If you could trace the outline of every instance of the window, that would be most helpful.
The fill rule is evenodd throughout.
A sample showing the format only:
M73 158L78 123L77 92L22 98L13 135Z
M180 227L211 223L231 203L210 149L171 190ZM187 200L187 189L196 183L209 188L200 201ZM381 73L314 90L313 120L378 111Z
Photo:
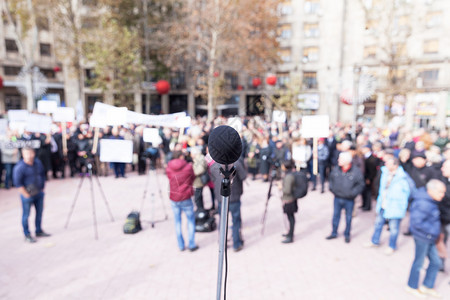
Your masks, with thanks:
M286 1L282 3L281 3L279 7L280 14L285 16L286 15L291 15L292 13L292 8L291 1Z
M319 35L319 27L318 23L308 23L304 24L304 31L305 37L318 37Z
M316 14L319 12L320 8L320 1L318 0L308 0L310 1L305 1L304 7L305 11L305 13L310 14Z
M278 85L282 88L286 88L288 85L290 81L290 78L289 73L278 73L277 75L277 79Z
M171 77L170 83L174 90L175 89L182 89L186 88L185 73L183 72L174 72Z
M366 46L364 49L364 58L367 59L371 59L376 58L377 46L373 45L371 46Z
M21 71L21 67L9 66L4 66L4 75L7 76L15 76L19 75L20 71Z
M36 23L38 30L43 31L48 31L49 29L49 23L48 18L40 16L36 18Z
M434 40L430 40L424 41L424 54L435 54L439 52L439 41L436 39L432 39Z
M290 39L292 35L292 28L291 24L284 24L280 26L279 25L278 32L279 30L278 34L280 38L285 39Z
M5 39L5 44L7 53L8 52L18 52L18 48L16 43L15 40L11 39Z
M422 83L422 85L426 87L428 86L432 86L436 85L438 80L439 74L439 69L430 69L428 70L424 70L420 72L419 73L419 78L421 79Z
M96 28L98 23L97 20L99 19L92 17L84 17L82 20L82 28L85 29L91 29Z
M310 46L312 47L305 47L303 50L303 62L317 61L319 57L319 51L318 47L314 46Z
M40 55L43 56L51 56L51 46L50 44L40 43Z
M316 72L303 72L303 88L306 89L316 89L318 88Z
M391 82L394 86L396 84L405 82L406 78L406 70L404 69L393 69L395 70L391 70L391 75L390 73L391 78Z
M392 54L396 57L406 57L407 55L407 51L406 44L404 43L397 43L392 46Z
M41 73L43 73L46 78L48 78L52 79L56 78L56 74L54 70L50 69L40 69Z
M283 62L288 63L286 62L291 62L291 49L289 48L282 48L281 50L280 48L279 55L280 57Z
M431 12L427 13L426 18L426 24L428 28L436 27L440 26L442 23L442 12L438 11L434 11L436 12Z
M365 30L369 33L374 33L376 29L378 26L378 20L372 19L370 19L366 21Z
M236 90L238 86L238 76L236 72L225 72L225 82L226 88Z
M410 20L409 16L405 15L401 15L403 16L398 16L394 18L394 29L398 30L405 29L409 28L410 24Z
M17 94L5 94L5 110L7 111L13 109L20 109L22 108L21 103L21 96Z
M93 85L93 82L97 76L96 76L93 69L85 69L85 87L89 87Z

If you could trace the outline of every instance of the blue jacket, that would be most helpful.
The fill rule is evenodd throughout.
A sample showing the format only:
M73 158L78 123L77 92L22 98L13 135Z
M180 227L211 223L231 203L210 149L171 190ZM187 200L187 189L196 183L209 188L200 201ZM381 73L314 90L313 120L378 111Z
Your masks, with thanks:
M32 166L28 165L21 159L15 166L13 170L13 182L16 187L26 187L31 184L35 184L37 188L41 191L45 188L45 170L42 163L39 159L35 158Z
M420 240L427 242L434 243L438 239L440 232L441 223L440 222L440 213L438 205L438 202L433 200L428 194L425 187L421 187L415 192L413 196L413 200L410 211L410 230L414 237Z
M376 210L377 213L380 213L381 208L383 200L383 195L385 194L386 199L385 207L383 217L389 219L400 219L404 217L406 213L408 204L408 199L410 195L411 191L411 187L412 181L404 170L401 166L399 166L386 192L384 193L389 175L389 171L384 165L381 169L381 174L379 191L377 199Z

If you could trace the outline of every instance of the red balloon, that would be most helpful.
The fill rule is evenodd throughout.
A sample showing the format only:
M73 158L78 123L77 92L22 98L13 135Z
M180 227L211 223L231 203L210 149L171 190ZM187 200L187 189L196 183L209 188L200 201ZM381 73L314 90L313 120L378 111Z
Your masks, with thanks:
M346 89L342 91L340 97L340 101L344 104L348 105L352 105L353 94L352 90L348 89Z
M243 86L239 85L237 86L237 90L243 90Z
M159 80L156 84L156 89L159 94L164 95L162 94L167 94L170 90L170 85L168 81L164 80Z
M266 82L269 86L270 85L274 86L275 85L277 81L277 77L272 75L273 76L269 76L266 78Z
M213 74L214 77L218 77L220 75L218 71L215 71Z
M62 69L58 66L55 66L53 69L54 72L60 72L61 70Z
M253 87L259 87L257 86L261 85L261 79L257 77L256 77L252 79L252 83Z
M0 89L3 88L4 84L3 83L3 79L0 75Z

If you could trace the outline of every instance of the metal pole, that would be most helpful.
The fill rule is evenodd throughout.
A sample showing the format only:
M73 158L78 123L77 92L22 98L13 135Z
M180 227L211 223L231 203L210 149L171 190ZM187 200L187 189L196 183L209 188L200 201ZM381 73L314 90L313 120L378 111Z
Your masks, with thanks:
M223 265L226 243L227 222L228 216L229 196L223 196L222 201L221 212L220 223L220 227L219 250L219 262L217 288L217 292L216 299L219 300L221 299L222 283L223 269Z
M357 122L358 114L357 109L358 111L359 99L359 82L360 68L357 66L355 66L353 72L354 70L354 81L353 102L353 116L352 137L355 142L356 140Z

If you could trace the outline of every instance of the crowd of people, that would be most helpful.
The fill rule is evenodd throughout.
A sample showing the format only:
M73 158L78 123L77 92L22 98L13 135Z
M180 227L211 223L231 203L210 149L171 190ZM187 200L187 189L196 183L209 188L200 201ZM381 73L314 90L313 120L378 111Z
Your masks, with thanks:
M54 124L52 134L21 133L11 130L1 138L0 186L7 189L13 186L24 188L21 193L23 203L27 202L26 182L14 178L26 158L17 147L8 146L17 141L40 140L40 146L35 150L43 176L46 180L86 173L88 165L97 176L108 176L112 169L116 178L126 177L125 172L136 171L143 176L148 168L164 168L169 179L171 204L173 209L178 246L181 251L185 250L185 243L181 231L181 212L185 213L188 219L188 247L191 252L198 249L195 239L196 211L206 211L212 215L220 210L220 167L208 154L208 137L214 127L225 123L239 129L243 146L241 158L236 162L237 174L232 186L229 209L232 217L233 248L236 252L243 249L244 242L240 229L242 221L240 211L244 180L278 181L283 195L284 210L288 217L290 228L283 243L294 242L295 213L298 207L294 191L297 183L295 174L300 173L309 183L311 191L319 188L322 194L328 189L334 196L334 209L331 221L331 233L326 240L337 239L341 213L344 209L346 225L344 232L345 243L351 243L351 223L355 208L355 199L361 198L360 210L367 211L376 210L376 219L372 238L364 247L379 247L382 229L387 225L390 237L385 253L391 256L397 249L397 241L401 222L410 210L410 228L404 235L412 235L415 241L416 253L408 283L408 291L420 297L425 294L438 295L434 289L434 281L439 270L443 271L447 252L446 244L450 228L450 142L446 129L439 132L420 129L409 130L395 128L381 129L369 124L359 124L356 129L344 124L335 124L330 127L329 136L318 139L316 150L311 139L302 138L301 121L281 124L272 123L258 117L251 117L228 119L220 117L209 123L203 118L193 119L190 127L183 130L167 128L159 128L162 144L154 145L143 140L144 126L129 125L102 129L99 133L100 138L133 140L133 160L132 164L101 162L99 158L100 148L94 141L94 129L87 123L69 126L67 132L62 132L60 124ZM431 261L423 285L419 285L419 272L426 256ZM29 204L22 219L27 242L34 241L28 229ZM212 202L207 209L203 199L204 187L211 191ZM36 228L38 236L47 236L40 228ZM63 147L63 134L66 134L67 146ZM317 173L312 169L317 160Z

